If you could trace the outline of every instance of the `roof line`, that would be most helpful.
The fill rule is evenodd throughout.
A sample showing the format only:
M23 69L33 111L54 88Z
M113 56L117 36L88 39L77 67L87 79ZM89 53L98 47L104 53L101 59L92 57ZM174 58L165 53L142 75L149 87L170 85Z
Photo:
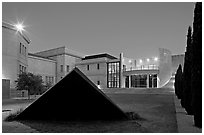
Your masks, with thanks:
M41 58L50 60L55 61L55 60L45 57L37 55L32 53L28 53L28 55Z
M61 47L54 48L42 51L37 52L34 54L45 52L57 49L61 48L65 48L65 46L61 46Z
M22 33L16 30L15 26L12 24L2 21L2 27L15 31L17 31L18 34L19 34L29 45L31 41L30 40L23 31Z

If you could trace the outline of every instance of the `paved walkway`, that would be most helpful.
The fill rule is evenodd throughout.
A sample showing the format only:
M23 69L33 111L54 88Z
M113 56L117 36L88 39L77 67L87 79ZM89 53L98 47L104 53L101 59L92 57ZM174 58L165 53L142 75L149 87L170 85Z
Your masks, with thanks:
M178 97L174 96L175 105L176 113L177 122L178 130L179 133L202 133L202 129L195 127L193 122L194 120L193 121L193 116L191 115L187 115L184 109L185 108L182 108L180 104L180 100L176 98Z

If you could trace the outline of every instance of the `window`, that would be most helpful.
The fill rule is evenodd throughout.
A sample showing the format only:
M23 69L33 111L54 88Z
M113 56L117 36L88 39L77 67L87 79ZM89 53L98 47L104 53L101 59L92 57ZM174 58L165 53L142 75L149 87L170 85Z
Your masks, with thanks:
M19 65L19 74L21 74L21 65Z
M26 55L26 46L25 48L25 57Z
M22 45L22 53L24 56L24 45Z
M61 67L60 71L63 72L63 65L61 65Z
M21 48L22 44L20 42L20 55L21 53Z
M107 84L108 88L119 88L120 86L120 69L119 71L120 67L120 62L109 62L111 63L107 63L107 74L108 72L107 79Z
M100 81L97 81L97 85L100 85Z
M48 82L48 76L46 76L45 81L47 84Z
M89 70L89 65L87 65L87 70Z
M97 68L99 71L99 64L97 64Z
M69 65L67 65L67 72L69 72Z
M54 82L54 77L51 77L51 81L53 85Z
M123 65L123 71L126 71L126 65Z

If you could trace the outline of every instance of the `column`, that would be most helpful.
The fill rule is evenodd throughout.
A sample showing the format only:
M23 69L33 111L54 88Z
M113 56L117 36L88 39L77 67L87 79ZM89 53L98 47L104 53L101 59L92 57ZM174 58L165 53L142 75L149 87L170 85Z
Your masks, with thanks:
M147 88L149 88L149 74L147 74L147 81L146 79L147 83Z
M129 88L131 88L131 75L127 78L129 78Z
M119 86L121 89L124 85L124 80L122 79L123 77L123 53L120 53L120 58L119 67L120 73L119 71L120 75L119 74L120 81Z

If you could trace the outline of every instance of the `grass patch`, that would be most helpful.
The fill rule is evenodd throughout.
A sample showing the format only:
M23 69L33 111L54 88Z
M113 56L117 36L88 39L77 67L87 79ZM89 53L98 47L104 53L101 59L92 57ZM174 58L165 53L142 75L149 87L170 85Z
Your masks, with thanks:
M143 118L138 114L134 112L126 112L126 116L127 114L128 119L133 120L141 120L139 121L143 120L147 120Z
M21 108L20 109L13 113L11 113L3 120L9 122L14 121L17 116L25 109Z

